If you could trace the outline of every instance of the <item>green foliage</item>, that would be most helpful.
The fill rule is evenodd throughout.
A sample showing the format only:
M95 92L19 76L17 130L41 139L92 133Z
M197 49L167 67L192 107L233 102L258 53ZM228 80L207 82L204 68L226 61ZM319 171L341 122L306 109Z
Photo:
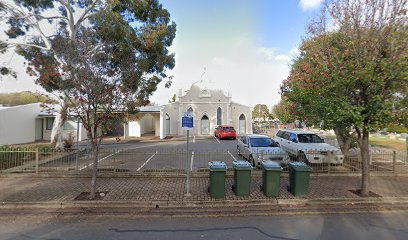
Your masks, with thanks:
M252 118L255 119L263 119L265 121L267 117L268 119L269 114L269 110L267 106L268 105L262 104L257 104L253 109L252 114Z
M176 94L174 94L171 99L171 100L168 101L168 103L172 103L176 102Z
M297 107L293 112L299 117L304 117L309 122L315 124L322 123L323 128L332 129L338 126L351 127L370 130L377 130L382 128L388 123L392 122L395 117L393 113L393 95L399 92L406 83L408 66L405 57L407 52L399 46L405 45L406 41L396 41L402 33L405 36L407 29L398 29L392 34L382 40L381 44L372 44L368 42L377 40L371 29L360 29L364 39L355 39L346 33L341 32L323 33L304 41L300 49L301 55L294 63L289 77L282 88L282 92L290 102L296 103ZM376 48L382 49L380 53ZM372 51L366 51L368 47Z
M295 117L292 113L291 109L292 109L294 105L291 103L287 101L285 97L282 97L281 101L276 105L272 108L272 112L276 118L280 120L281 123L285 124L289 123L293 123L295 119Z
M136 95L138 106L148 104L148 99L163 79L167 79L165 86L169 87L172 79L166 75L166 70L175 66L174 53L170 53L168 49L175 37L176 24L170 21L170 13L156 0L136 1L130 0L116 1L81 0L75 1L43 0L39 1L25 0L17 0L12 3L2 3L0 10L0 21L4 19L5 31L8 37L0 41L0 54L7 46L7 38L17 38L24 35L24 44L16 44L15 51L27 60L27 71L30 75L38 77L36 82L49 92L60 91L67 92L73 88L72 79L76 77L74 72L82 66L78 65L80 58L71 54L66 54L68 50L77 49L83 52L91 50L100 51L98 46L105 43L111 56L105 61L109 61L110 74L120 74L122 86L132 91ZM52 24L54 31L48 35L41 34L35 31L38 35L26 34L36 28L36 23L45 24ZM87 46L79 46L83 33L93 31L93 41L89 41ZM26 16L33 12L37 14L37 18ZM83 14L72 14L77 11L85 12ZM5 73L7 69L1 68L1 74ZM17 9L24 9L24 12Z
M388 127L387 128L387 132L400 133L408 133L408 128L404 126L398 125L393 125L395 124L391 125Z
M45 102L49 100L48 98L40 94L33 93L28 91L23 91L25 92L9 93L0 93L0 104L13 105L21 105L40 102L42 103Z
M1 80L2 76L8 76L6 75L13 77L13 78L17 78L16 72L15 72L9 68L7 67L0 67L0 78ZM1 49L0 52L1 54Z

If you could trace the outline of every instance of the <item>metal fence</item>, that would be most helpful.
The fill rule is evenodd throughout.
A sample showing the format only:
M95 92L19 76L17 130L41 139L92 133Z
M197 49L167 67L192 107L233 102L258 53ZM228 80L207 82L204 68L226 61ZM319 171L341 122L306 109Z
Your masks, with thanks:
M213 161L224 161L231 170L233 160L245 160L245 158L236 151L230 150L219 150L215 151L199 150L193 150L189 152L188 157L186 150L174 149L160 149L147 151L138 149L125 149L101 148L97 160L99 173L115 176L119 176L139 174L151 174L155 173L164 174L184 174L188 171L195 173L200 173L208 171L208 162ZM23 173L46 174L90 175L93 167L93 161L94 157L93 152L89 149L85 149L70 151L54 151L48 148L38 149L15 149L7 148L5 149L0 149L0 174ZM324 160L319 163L315 163L313 159L322 157L322 153L316 154L307 154L289 157L282 162L283 171L288 172L287 163L291 161L300 161L310 165L315 173L361 173L362 163L359 152L353 150L349 155L344 158L341 163L331 163ZM408 174L408 164L407 153L404 151L371 151L370 158L370 169L374 173ZM255 172L260 169L258 164L254 169Z

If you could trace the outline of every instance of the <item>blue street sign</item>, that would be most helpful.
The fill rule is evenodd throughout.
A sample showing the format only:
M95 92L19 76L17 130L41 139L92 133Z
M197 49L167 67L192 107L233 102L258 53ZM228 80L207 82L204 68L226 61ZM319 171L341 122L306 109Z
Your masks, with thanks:
M190 129L194 127L194 123L193 114L192 112L184 112L182 118L182 126L183 128L187 128Z

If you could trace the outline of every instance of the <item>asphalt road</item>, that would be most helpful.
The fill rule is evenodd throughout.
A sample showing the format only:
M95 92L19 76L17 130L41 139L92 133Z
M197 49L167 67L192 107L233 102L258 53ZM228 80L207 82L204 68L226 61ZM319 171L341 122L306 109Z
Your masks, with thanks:
M38 216L29 217L25 216L0 216L0 239L16 239L20 240L39 239L67 240L72 239L141 239L145 240L156 239L174 239L181 240L186 239L190 240L195 239L227 240L248 239L252 240L283 239L287 240L298 239L328 239L332 240L341 239L385 239L389 240L400 239L408 239L408 212L399 212L385 213L365 214L308 215L253 217L192 218L184 219L175 218L153 219L140 219L117 217L96 216L88 217L84 216L71 218L58 216L45 218Z

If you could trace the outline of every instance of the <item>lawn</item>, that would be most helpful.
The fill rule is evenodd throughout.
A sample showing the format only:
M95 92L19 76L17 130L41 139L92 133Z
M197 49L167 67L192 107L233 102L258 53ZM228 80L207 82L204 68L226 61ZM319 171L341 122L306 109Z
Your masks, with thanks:
M405 150L406 148L406 142L402 140L393 139L389 139L384 137L370 137L370 138L369 142L371 146L386 148L390 149L401 150ZM334 135L326 135L323 137L327 140L331 140L336 139L336 136Z
M369 143L370 141L370 145L380 147L398 150L405 150L406 148L406 142L404 141L393 139L382 138L376 137L371 137Z

